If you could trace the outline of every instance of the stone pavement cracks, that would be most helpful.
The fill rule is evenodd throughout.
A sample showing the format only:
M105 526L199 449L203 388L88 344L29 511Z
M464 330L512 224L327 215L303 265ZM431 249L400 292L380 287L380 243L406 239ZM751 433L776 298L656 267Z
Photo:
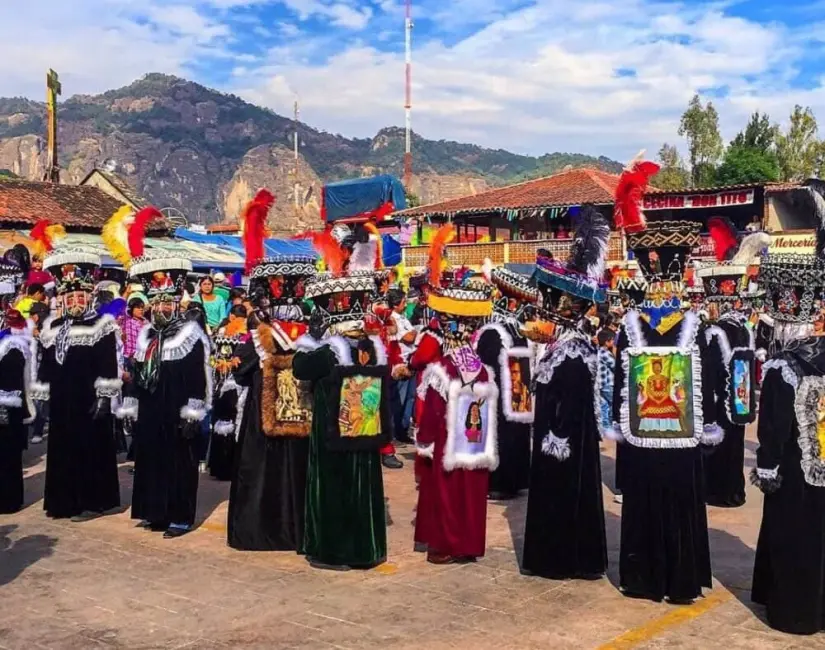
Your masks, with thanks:
M300 648L308 650L338 648L469 648L618 649L641 648L790 650L794 648L825 648L825 635L794 637L771 631L764 622L764 611L749 601L751 573L761 513L761 495L749 486L747 506L732 510L708 508L715 588L689 607L624 598L617 590L620 507L612 502L613 443L606 443L603 458L607 526L611 565L607 579L561 582L520 575L516 550L521 544L527 499L489 504L487 556L472 565L430 566L423 555L413 552L412 527L416 497L409 449L404 470L384 470L389 523L389 562L371 571L331 572L311 569L302 557L289 553L242 553L226 547L225 531L228 485L201 475L198 529L181 539L163 540L160 534L137 529L128 511L83 523L48 520L42 512L45 444L27 451L26 510L13 516L0 516L0 649L35 649L186 648L193 650ZM124 507L130 501L131 478L124 463L120 472ZM746 469L753 465L755 442L748 443Z

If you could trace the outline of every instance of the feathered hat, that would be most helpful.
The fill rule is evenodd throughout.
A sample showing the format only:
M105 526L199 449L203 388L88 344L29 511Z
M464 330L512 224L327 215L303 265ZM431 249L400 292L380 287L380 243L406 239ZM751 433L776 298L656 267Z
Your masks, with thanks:
M542 294L542 303L555 320L570 321L582 317L593 303L606 301L606 287L602 282L610 232L609 220L593 206L584 206L580 211L574 238L567 261L563 263L555 259L551 253L543 248L537 251L536 267L533 276Z
M645 278L651 283L666 281L681 283L686 270L688 258L692 249L700 243L701 223L689 221L656 221L648 224L644 231L626 234L627 246L633 253Z
M708 222L708 229L714 245L715 261L700 263L695 274L701 281L706 301L731 301L746 295L748 291L748 266L770 245L770 235L762 232L753 233L742 239L733 223L725 217L713 217Z
M96 284L95 276L102 263L99 255L93 251L80 247L67 247L52 250L43 260L43 267L55 278L56 292L60 295L76 291L93 292Z
M805 182L801 188L792 192L792 198L811 213L816 223L816 244L814 253L782 253L770 252L760 261L759 284L765 288L765 300L768 311L777 321L784 323L808 323L814 321L821 313L825 298L825 181L811 179Z
M622 229L627 233L638 232L645 229L646 225L645 215L642 210L642 201L651 178L659 172L660 166L656 163L643 160L643 150L627 165L620 176L614 195L614 220L616 228Z
M136 212L128 226L127 237L129 257L129 275L141 283L149 300L178 299L183 295L187 275L193 268L191 261L183 256L174 254L170 251L146 251L144 242L146 226L155 219L162 220L163 216L158 209L152 206L148 206Z
M302 303L308 278L315 276L315 258L308 254L265 256L266 223L269 211L276 201L274 195L266 189L261 189L245 207L242 213L246 269L250 279L250 293L253 303L267 311L274 320L294 323L304 321L306 316Z
M444 250L449 242L455 238L455 227L451 224L445 224L435 234L429 248L427 265L430 290L426 305L433 311L456 318L489 318L493 312L492 295L492 286L476 280L468 273L446 273L447 264L444 255Z
M33 251L35 256L42 259L54 249L54 244L66 236L66 230L62 225L56 224L52 224L48 219L41 219L35 224L30 233L30 237L33 241Z

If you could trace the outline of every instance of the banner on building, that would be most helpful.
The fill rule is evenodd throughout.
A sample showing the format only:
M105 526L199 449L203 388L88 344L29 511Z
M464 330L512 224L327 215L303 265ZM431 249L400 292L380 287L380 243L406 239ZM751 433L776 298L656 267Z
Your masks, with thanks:
M782 253L811 254L815 253L816 243L816 238L814 233L810 231L804 231L800 232L780 232L772 234L771 243L769 247L769 252L775 254Z
M747 190L731 191L708 194L688 194L690 193L661 195L654 194L645 196L643 200L643 210L663 210L694 209L720 207L749 205L754 203L754 189Z

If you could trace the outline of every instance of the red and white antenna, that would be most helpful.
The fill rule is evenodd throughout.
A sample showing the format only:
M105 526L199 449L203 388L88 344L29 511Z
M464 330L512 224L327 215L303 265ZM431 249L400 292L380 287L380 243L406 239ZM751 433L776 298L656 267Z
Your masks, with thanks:
M411 38L413 25L411 13L412 0L406 0L405 31L405 144L404 167L404 184L407 190L411 191L412 169L411 138L411 116L412 100L411 91L412 61Z

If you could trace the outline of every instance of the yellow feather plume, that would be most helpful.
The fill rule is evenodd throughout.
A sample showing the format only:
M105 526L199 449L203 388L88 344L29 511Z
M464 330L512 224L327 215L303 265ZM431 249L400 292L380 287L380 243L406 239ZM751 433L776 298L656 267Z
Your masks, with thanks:
M131 263L131 257L128 245L128 231L133 212L129 206L124 205L111 216L102 229L102 239L113 259L117 261L127 268Z

